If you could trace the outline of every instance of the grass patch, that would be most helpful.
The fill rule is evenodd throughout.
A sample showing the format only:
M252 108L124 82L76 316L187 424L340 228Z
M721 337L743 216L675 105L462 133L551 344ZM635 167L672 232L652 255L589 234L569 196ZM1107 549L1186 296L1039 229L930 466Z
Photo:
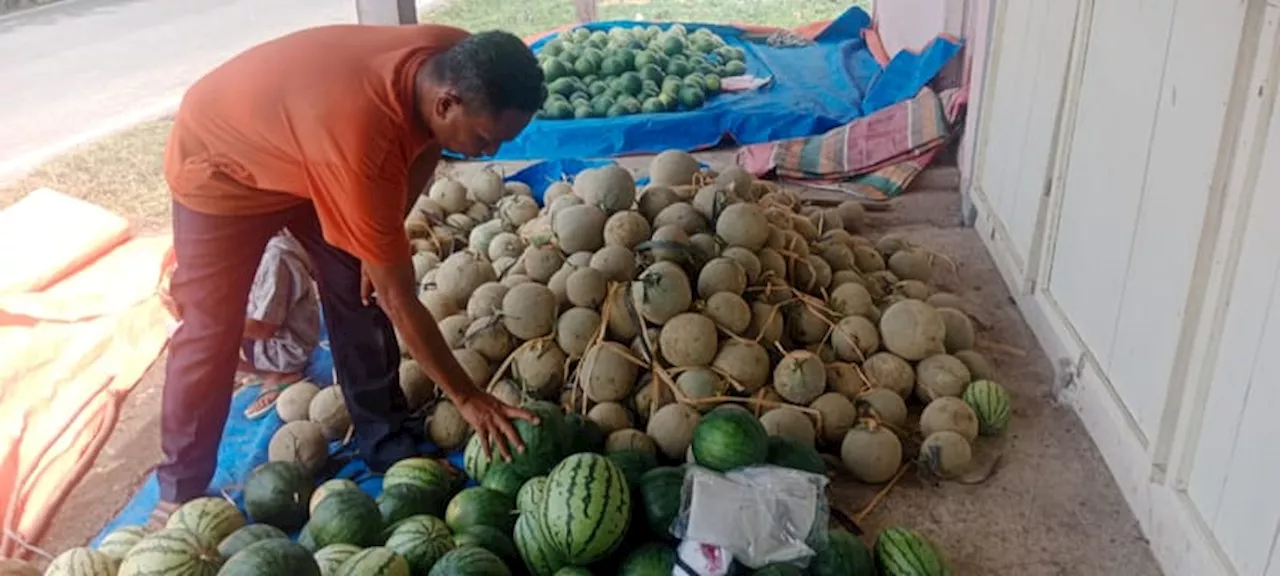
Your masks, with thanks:
M597 0L597 15L600 20L625 20L717 22L749 23L789 27L835 17L854 4L869 9L871 0L861 0L852 3L844 0ZM424 11L419 18L424 22L451 25L474 31L500 29L522 36L533 34L576 21L573 0L448 0L440 6Z
M171 197L162 173L164 145L172 125L172 119L162 119L141 124L72 150L45 163L20 179L0 186L0 209L9 206L31 191L45 187L100 205L127 218L141 231L155 231L167 227L170 220Z

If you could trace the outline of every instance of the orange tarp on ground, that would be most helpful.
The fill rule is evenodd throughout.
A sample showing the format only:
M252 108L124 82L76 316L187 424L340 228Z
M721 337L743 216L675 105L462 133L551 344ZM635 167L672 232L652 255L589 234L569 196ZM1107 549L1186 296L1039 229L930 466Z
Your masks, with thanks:
M113 429L121 402L159 355L167 342L168 314L157 295L163 264L172 244L169 237L133 237L125 220L99 207L47 190L37 191L0 213L0 304L0 510L4 510L0 557L23 556L22 543L39 541L66 494L80 481Z

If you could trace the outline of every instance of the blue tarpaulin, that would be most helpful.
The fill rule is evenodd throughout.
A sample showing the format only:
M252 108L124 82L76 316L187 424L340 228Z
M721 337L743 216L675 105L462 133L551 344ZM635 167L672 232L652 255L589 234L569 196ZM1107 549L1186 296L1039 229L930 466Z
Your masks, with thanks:
M752 144L820 134L916 94L960 48L956 43L941 39L919 54L900 53L883 69L868 49L861 33L870 23L870 16L855 6L831 23L808 47L771 47L761 41L752 41L742 29L710 24L685 24L687 29L707 28L721 36L726 43L744 49L749 75L773 78L769 84L753 91L717 94L702 107L692 111L567 120L535 119L518 138L501 146L493 160L599 158L640 153L654 153L673 148L691 150L712 146L727 136L738 144ZM648 26L649 22L613 21L586 24L589 29L607 29L618 26ZM531 46L536 51L553 36L542 39Z

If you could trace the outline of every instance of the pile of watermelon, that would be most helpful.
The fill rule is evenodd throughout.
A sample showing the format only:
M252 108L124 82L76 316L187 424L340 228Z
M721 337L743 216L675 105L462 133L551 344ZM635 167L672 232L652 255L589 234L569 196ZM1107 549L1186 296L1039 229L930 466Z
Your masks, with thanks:
M664 30L656 26L614 27L604 31L578 28L561 33L541 47L537 56L546 79L548 96L537 117L551 119L610 117L640 113L658 113L695 109L719 91L721 77L743 75L746 71L744 50L726 44L723 38L706 28L696 28L691 32L677 22Z

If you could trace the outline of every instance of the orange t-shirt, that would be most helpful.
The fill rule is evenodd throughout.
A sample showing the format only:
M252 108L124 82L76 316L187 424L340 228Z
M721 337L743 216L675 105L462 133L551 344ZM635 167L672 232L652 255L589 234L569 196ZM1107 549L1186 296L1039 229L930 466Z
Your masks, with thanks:
M414 79L422 63L468 36L467 31L443 26L377 26L341 25L308 29L253 47L210 72L188 90L178 111L165 153L165 176L178 202L194 211L217 215L254 215L285 209L309 201L313 203L326 241L368 263L386 265L405 259L410 251L403 227L410 165L421 152L439 154L439 147L432 144L416 113Z

